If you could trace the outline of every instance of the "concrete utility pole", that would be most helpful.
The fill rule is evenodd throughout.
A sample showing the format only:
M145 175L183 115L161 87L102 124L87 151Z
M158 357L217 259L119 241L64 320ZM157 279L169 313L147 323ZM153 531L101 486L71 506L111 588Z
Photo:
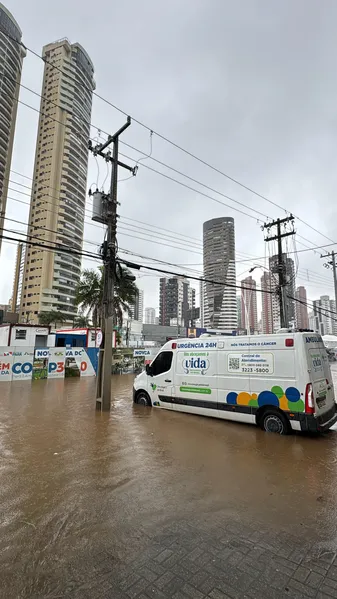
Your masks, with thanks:
M101 194L102 200L102 213L100 221L107 225L106 238L102 246L102 253L104 265L103 280L103 297L104 325L103 348L102 347L99 363L99 371L97 374L97 393L96 408L105 411L109 411L111 404L111 378L112 356L113 325L114 315L114 290L116 275L116 239L117 217L117 187L118 165L122 166L134 174L136 173L136 169L123 163L118 160L118 146L119 136L131 125L131 118L127 116L127 122L113 135L108 137L106 142L93 147L91 141L89 143L89 149L95 156L100 155L107 161L112 162L112 167L110 191L108 195ZM108 147L113 142L113 153L112 158L110 151L104 154L103 150Z
M294 217L291 215L282 219L277 219L269 223L264 223L263 229L268 229L268 232L271 228L276 226L277 231L276 235L267 237L265 239L266 243L277 239L278 245L278 265L277 269L279 280L278 289L280 316L280 324L281 328L288 328L289 324L287 311L287 304L285 290L287 283L285 269L285 265L283 260L282 243L282 238L295 234L294 228L290 231L282 231L281 225L284 225L289 222L293 225L294 221Z
M337 282L336 261L336 255L334 251L331 251L331 253L325 255L321 255L321 258L327 258L331 257L331 260L324 264L324 266L328 268L331 266L333 271L334 284L335 300L335 304L336 314L337 312Z

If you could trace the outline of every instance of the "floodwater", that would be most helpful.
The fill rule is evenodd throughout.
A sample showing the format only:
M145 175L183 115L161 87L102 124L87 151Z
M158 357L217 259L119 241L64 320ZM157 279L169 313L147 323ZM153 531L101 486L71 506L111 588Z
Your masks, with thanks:
M113 397L111 414L95 412L95 380L90 378L10 383L0 384L0 597L62 597L76 589L96 567L104 551L120 563L138 559L157 531L168 523L203 521L211 523L220 513L246 524L257 522L277 534L284 530L326 550L336 546L337 510L336 494L337 472L337 430L316 438L298 434L288 437L266 434L254 427L162 410L143 408L132 404L133 375L113 376Z

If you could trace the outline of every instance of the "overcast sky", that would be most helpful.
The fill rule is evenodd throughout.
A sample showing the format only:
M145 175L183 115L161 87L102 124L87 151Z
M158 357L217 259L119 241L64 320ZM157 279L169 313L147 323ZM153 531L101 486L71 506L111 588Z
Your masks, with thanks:
M98 93L133 117L296 215L333 240L337 240L337 171L335 167L337 152L337 40L336 36L337 4L334 0L183 0L151 0L120 2L113 0L60 0L51 4L41 0L2 0L21 26L25 45L41 54L43 45L64 37L82 44L94 63ZM236 231L237 277L246 276L249 268L272 250L265 247L261 225L266 218L197 185L148 159L143 163L231 206L227 207L173 182L139 165L137 176L119 185L120 215L119 246L145 256L183 265L171 270L201 269L202 224L207 219L220 216L234 216ZM152 156L271 218L284 217L285 212L237 185L183 153L153 134ZM38 113L19 104L12 169L29 177L33 174ZM332 273L325 269L318 253L306 251L299 254L298 285L305 285L311 300L323 293L333 294ZM114 133L124 122L124 115L94 96L92 122L104 131ZM1 258L0 302L6 302L11 295L16 246L4 243ZM28 52L24 62L22 83L40 94L43 62ZM134 122L121 139L146 153L150 151L150 132ZM140 274L139 286L145 290L144 306L158 307L159 278ZM297 238L297 250L304 250L304 245L328 245L329 240L296 220L296 230L309 241ZM102 185L106 176L106 164L90 159L88 182ZM27 222L29 207L8 199L8 217ZM86 224L84 238L98 243L102 240L102 228ZM22 88L20 99L38 109L40 99ZM121 145L119 150L132 158L131 165L143 155ZM29 197L12 191L9 196L29 203ZM30 180L14 174L12 179L30 186ZM186 249L167 247L179 243L171 237L179 238ZM23 225L7 221L7 228L22 229ZM144 230L145 225L133 221L145 221L153 233ZM85 249L95 251L94 245L85 244ZM120 171L120 179L127 177L128 173ZM86 262L85 267L95 267L94 262ZM161 226L176 233L160 231ZM27 188L11 185L28 193ZM259 283L261 272L255 271Z

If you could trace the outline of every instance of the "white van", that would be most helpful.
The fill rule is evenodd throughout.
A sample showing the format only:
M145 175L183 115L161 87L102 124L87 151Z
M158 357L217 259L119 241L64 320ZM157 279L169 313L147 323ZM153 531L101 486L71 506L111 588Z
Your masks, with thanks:
M279 333L274 335L215 337L192 339L178 339L165 344L152 362L134 381L133 395L136 403L155 407L255 424L267 431L286 435L290 430L319 432L329 429L337 420L337 415L332 378L326 351L321 336L311 332L299 333Z

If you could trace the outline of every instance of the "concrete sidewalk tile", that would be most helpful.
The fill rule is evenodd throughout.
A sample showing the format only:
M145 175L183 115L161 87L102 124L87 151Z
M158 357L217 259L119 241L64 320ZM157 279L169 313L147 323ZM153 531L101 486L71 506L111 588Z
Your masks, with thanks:
M337 595L337 581L329 578L329 576L326 576L324 579L324 583L332 588L336 591L336 597Z
M144 591L148 586L149 582L144 578L140 578L134 585L130 587L125 591L129 598L133 599L137 598L140 593Z
M309 586L305 584L299 582L293 579L291 579L288 585L289 589L300 592L301 593L306 596L311 597L315 597L317 593L317 589Z
M168 558L173 555L173 552L169 549L165 549L159 553L153 560L160 564L162 563Z
M208 595L209 598L212 599L231 599L229 595L225 594L221 591L217 589L213 589Z
M337 591L324 583L320 586L319 592L330 597L332 597L335 599L337 595Z
M171 571L166 571L163 575L159 577L155 583L156 587L157 587L162 590L175 576Z
M241 562L237 564L237 568L242 571L246 573L251 575L254 579L255 578L262 574L257 569L257 568L252 565L252 563L245 560L242 560Z
M305 558L307 554L307 550L303 548L295 548L297 549L293 550L288 559L291 561L296 563L297 564L301 564L302 562Z
M151 585L145 590L145 595L150 599L171 599L168 595L160 590L156 587L155 587Z
M191 599L204 599L205 595L193 586L187 583L183 586L182 590L185 594L186 595Z
M201 569L199 572L193 575L189 582L193 586L206 595L214 588L214 578L207 572Z
M306 596L299 592L295 590L288 589L288 591L285 589L289 587L285 587L282 589L275 589L271 587L267 584L260 581L256 581L246 592L249 598L254 599L306 599Z
M324 578L322 575L318 574L315 572L311 572L307 580L306 579L306 584L314 588L318 589L322 583L324 579Z
M140 577L138 574L132 572L122 580L119 582L119 586L122 590L126 590L138 581Z
M332 565L328 570L327 575L329 578L337 581L337 567L334 565Z
M300 582L304 583L308 577L311 572L311 570L310 569L303 566L299 566L297 570L294 572L293 577L293 578L299 582Z
M190 581L193 576L193 574L189 569L184 566L184 562L180 563L177 563L174 568L174 573L185 581Z
M172 599L189 599L187 595L186 595L182 592L180 591L178 591L172 595Z
M149 569L156 574L157 574L157 578L158 577L165 573L166 570L163 566L158 563L154 561L150 561L143 565L142 570L147 569Z
M145 567L136 571L135 573L139 575L139 577L143 577L145 579L150 583L154 582L159 576L156 572L155 572L149 567Z
M170 597L175 593L181 590L184 585L184 580L176 576L174 576L163 588L162 590Z
M272 558L273 563L275 563L277 568L279 568L283 567L288 571L294 572L297 568L297 565L290 561L284 558L277 556L276 556Z

